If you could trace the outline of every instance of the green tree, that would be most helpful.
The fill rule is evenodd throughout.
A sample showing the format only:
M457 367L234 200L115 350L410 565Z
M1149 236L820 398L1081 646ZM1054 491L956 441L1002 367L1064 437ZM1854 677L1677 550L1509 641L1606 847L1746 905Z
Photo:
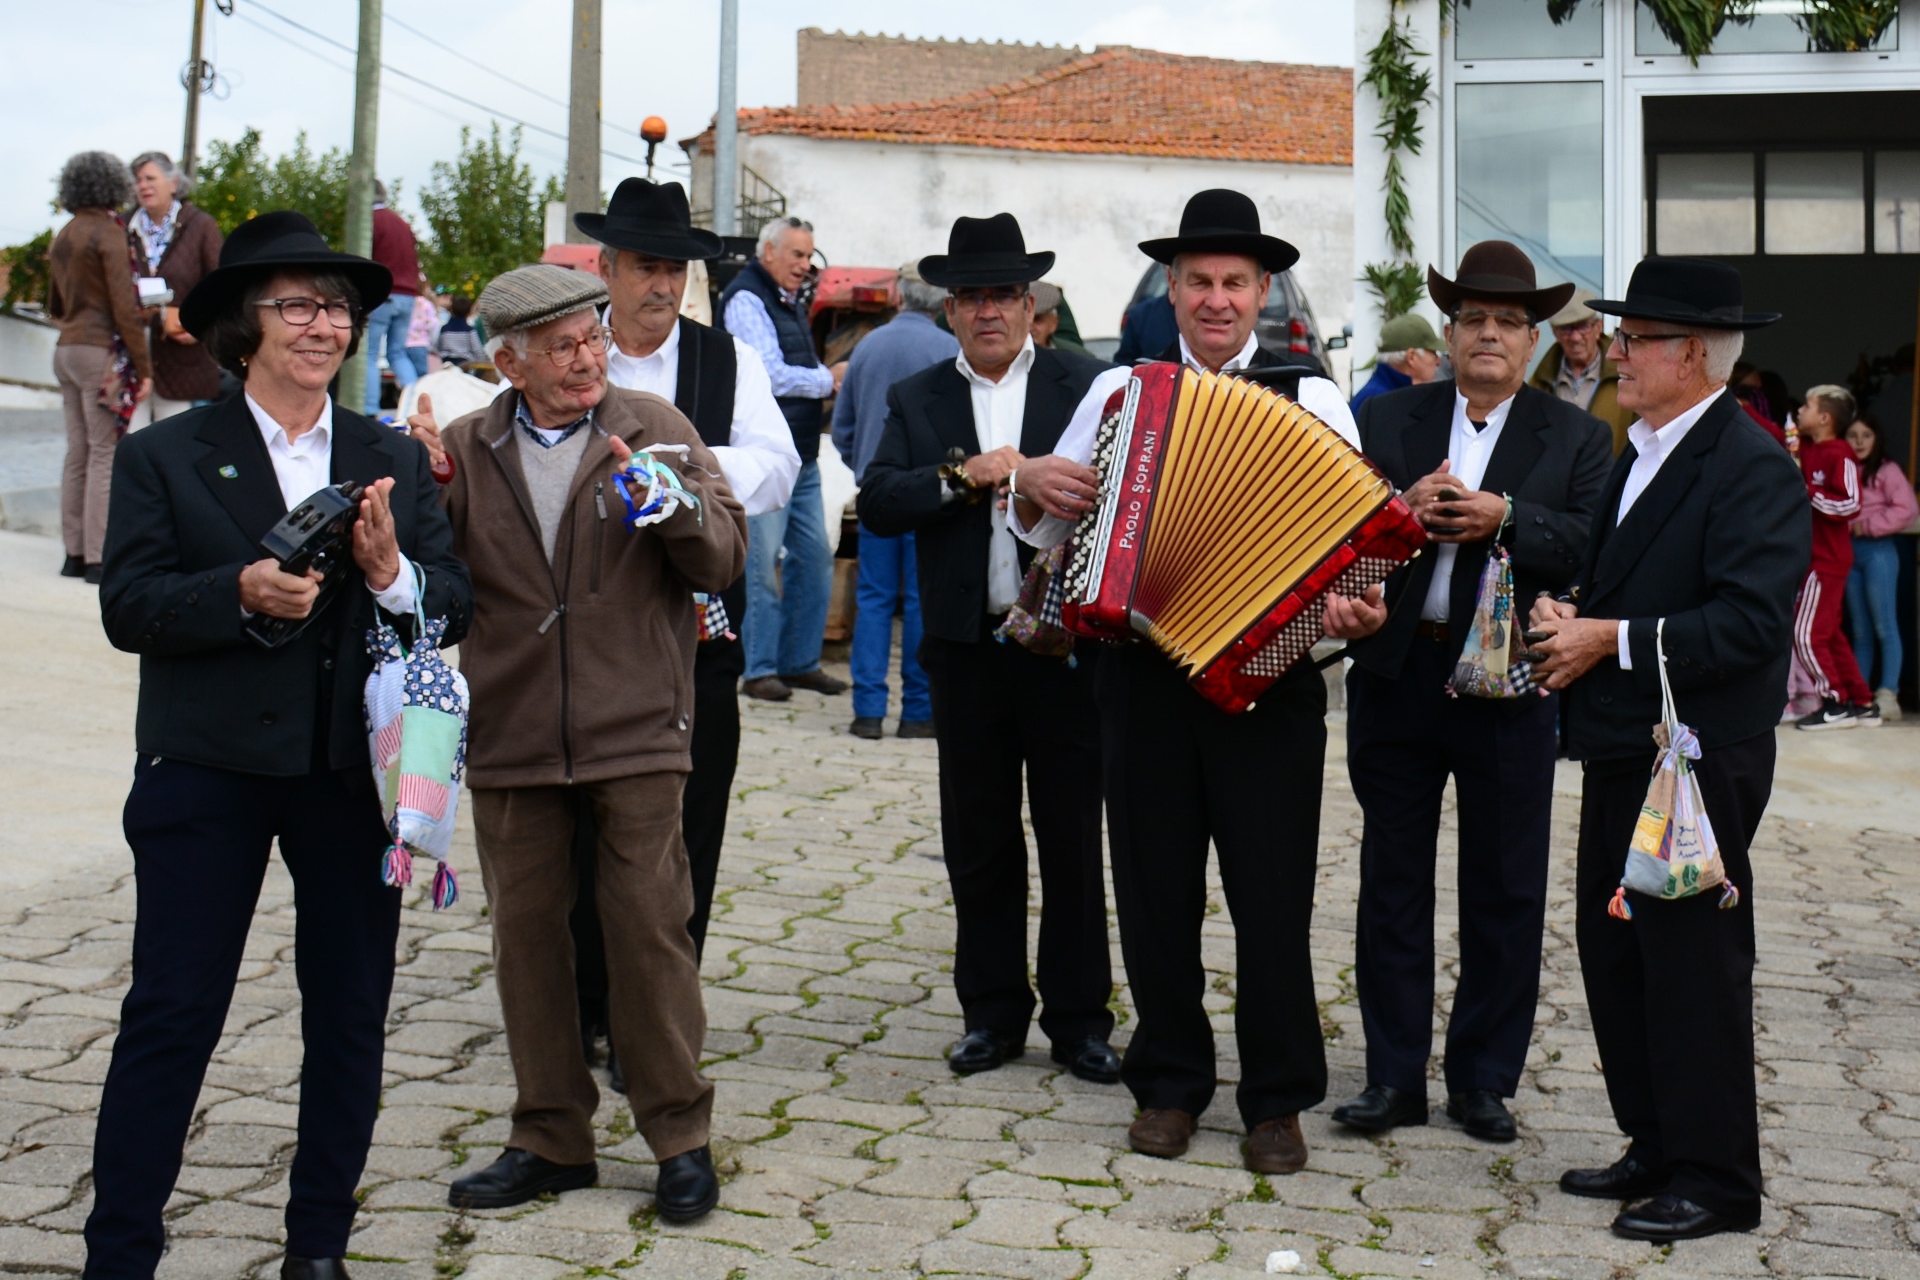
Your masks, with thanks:
M49 251L54 232L49 228L25 243L0 249L0 263L4 263L6 275L4 302L0 304L0 310L11 312L20 304L46 304L50 290Z
M265 155L258 130L248 127L237 142L211 141L199 174L200 182L194 201L215 217L224 235L259 212L288 209L307 214L330 245L343 247L348 163L348 153L337 147L315 154L304 131L297 134L293 149L271 160Z
M435 162L429 183L421 190L420 201L431 235L422 252L423 268L434 285L474 297L494 275L539 260L544 248L544 205L564 198L559 179L550 176L542 189L537 189L531 168L521 158L521 129L515 128L504 140L497 121L486 139L477 139L463 127L459 155L453 163Z

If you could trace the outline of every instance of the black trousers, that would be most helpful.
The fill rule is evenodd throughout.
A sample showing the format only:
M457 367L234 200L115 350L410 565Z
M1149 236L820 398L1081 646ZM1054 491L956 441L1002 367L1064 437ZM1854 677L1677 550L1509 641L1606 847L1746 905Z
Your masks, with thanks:
M702 643L697 650L694 677L694 722L690 743L692 770L686 782L682 805L682 830L693 882L694 906L688 925L698 955L703 955L740 740L740 720L737 686L742 665L739 640ZM573 857L580 888L569 921L576 952L576 978L583 1028L603 1035L606 1031L608 983L604 939L594 891L599 839L590 806L583 796L577 807Z
M296 886L295 958L304 1040L297 1152L291 1165L286 1220L288 1252L315 1259L344 1256L379 1103L386 1015L391 991L401 894L381 883L381 859L388 840L370 775L359 772L276 779L142 757L124 812L124 830L134 856L138 902L133 944L133 973L103 1093L94 1151L95 1205L85 1226L88 1280L151 1279L164 1247L163 1209L173 1188L201 1084L224 1024L274 838Z
M1459 834L1457 873L1460 967L1444 1049L1447 1091L1489 1090L1508 1098L1517 1092L1537 1006L1546 898L1558 697L1491 700L1449 696L1444 689L1454 661L1448 644L1416 638L1399 679L1389 680L1355 667L1348 679L1348 768L1364 816L1356 942L1356 980L1366 1042L1368 1082L1424 1094L1431 1051L1435 985L1435 877L1443 792L1449 775L1456 786Z
M1064 1047L1090 1035L1105 1039L1112 1030L1112 982L1102 861L1099 752L1090 670L1099 654L1082 654L1077 667L993 639L985 628L979 643L960 643L927 636L918 654L929 679L939 761L942 843L958 922L953 977L968 1031L986 1029L1022 1045L1037 1003L1027 968L1028 857L1021 817L1023 780L1037 848L1041 882L1041 919L1036 966L1040 1027L1054 1045Z
M1753 1034L1753 974L1756 958L1751 844L1770 796L1777 746L1770 731L1743 742L1704 751L1696 773L1728 875L1743 896L1735 910L1719 910L1717 890L1671 902L1629 892L1632 920L1614 920L1607 913L1647 791L1653 757L1590 762L1585 769L1578 854L1576 935L1589 1010L1612 1109L1636 1159L1671 1171L1670 1192L1724 1215L1746 1219L1760 1214L1762 1197Z
M1128 644L1103 653L1098 682L1111 856L1123 954L1138 1021L1123 1061L1123 1078L1141 1108L1172 1108L1199 1116L1212 1100L1216 1085L1213 1029L1202 1001L1208 987L1201 951L1209 842L1215 850L1236 938L1235 1034L1242 1063L1237 1105L1248 1127L1310 1108L1326 1096L1327 1070L1309 951L1326 733L1324 680L1309 662L1298 664L1244 714L1229 716L1195 693L1178 667L1144 644Z

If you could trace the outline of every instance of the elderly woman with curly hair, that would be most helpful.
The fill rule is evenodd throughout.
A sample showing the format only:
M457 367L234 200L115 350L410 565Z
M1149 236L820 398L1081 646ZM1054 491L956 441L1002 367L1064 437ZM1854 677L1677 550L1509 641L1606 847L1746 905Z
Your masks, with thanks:
M116 335L127 350L139 378L136 402L151 392L153 374L143 314L138 303L125 225L117 212L134 198L133 182L126 164L108 152L88 151L70 157L59 176L58 201L73 217L54 239L50 252L51 290L49 313L60 327L54 371L62 391L68 442L61 498L66 560L61 574L99 583L114 453L120 430L119 416L102 401L114 372L113 347Z

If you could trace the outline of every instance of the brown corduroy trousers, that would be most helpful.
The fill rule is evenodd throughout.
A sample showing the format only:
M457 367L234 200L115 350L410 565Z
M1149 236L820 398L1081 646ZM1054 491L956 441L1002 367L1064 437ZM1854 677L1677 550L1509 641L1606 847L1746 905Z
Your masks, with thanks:
M55 348L55 373L62 392L67 440L61 491L62 525L66 554L83 557L85 564L101 563L106 529L113 460L119 436L118 423L113 412L99 403L100 387L111 362L109 348L67 344Z
M607 954L611 1039L623 1067L635 1126L660 1161L707 1144L714 1086L697 1070L707 1024L695 951L686 926L693 906L690 873L681 834L682 773L649 773L573 786L474 790L479 857L490 907L496 977L518 1091L508 1145L565 1165L585 1164L596 1157L592 1121L600 1094L582 1056L569 916L577 890L571 855L576 795L587 795L598 827L597 895Z

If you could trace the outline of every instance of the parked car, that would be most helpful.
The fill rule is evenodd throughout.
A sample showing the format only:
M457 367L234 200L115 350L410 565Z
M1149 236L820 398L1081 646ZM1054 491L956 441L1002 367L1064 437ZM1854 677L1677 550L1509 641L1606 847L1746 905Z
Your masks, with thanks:
M1255 337L1262 348L1276 355L1310 356L1322 369L1327 368L1327 343L1322 337L1303 289L1291 272L1273 273L1268 297L1255 326ZM1145 299L1167 295L1166 268L1154 262L1145 271L1123 310L1123 314Z

